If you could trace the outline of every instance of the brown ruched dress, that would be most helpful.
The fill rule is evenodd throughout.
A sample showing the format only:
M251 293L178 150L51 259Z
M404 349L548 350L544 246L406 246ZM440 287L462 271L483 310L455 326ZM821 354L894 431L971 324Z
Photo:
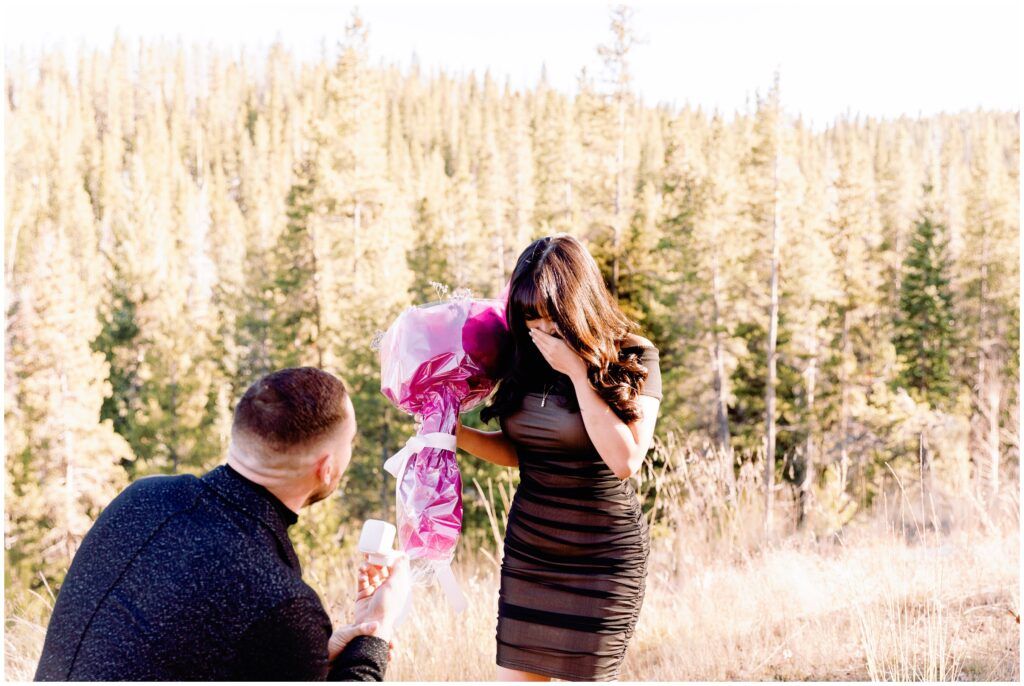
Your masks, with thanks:
M497 631L497 665L567 680L616 680L643 601L650 538L638 499L629 481L617 478L600 457L588 436L581 414L567 410L562 397L549 394L542 408L543 391L526 394L521 409L501 419L501 428L517 449L521 479L508 515L501 575ZM661 398L661 380L656 347L634 346L649 374L640 394Z

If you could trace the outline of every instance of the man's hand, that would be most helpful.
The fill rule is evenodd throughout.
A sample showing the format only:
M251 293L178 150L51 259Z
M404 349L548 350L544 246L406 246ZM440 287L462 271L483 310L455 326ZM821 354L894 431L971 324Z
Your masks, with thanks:
M355 623L342 626L335 630L328 642L328 660L333 661L354 637L361 635L376 636L389 642L389 663L396 655L396 644L392 636L395 621L407 602L410 586L407 554L400 553L391 567L382 567L365 562L359 568L355 609Z
M344 625L335 630L329 640L328 647L328 661L333 662L341 653L351 640L360 635L375 636L379 626L377 622L367 622L369 623ZM396 642L393 638L389 643L388 663L392 661L396 654Z
M355 622L360 625L373 623L377 625L371 634L391 642L395 623L407 603L410 591L410 577L408 556L404 553L400 553L391 567L374 565L367 562L360 566L355 607Z

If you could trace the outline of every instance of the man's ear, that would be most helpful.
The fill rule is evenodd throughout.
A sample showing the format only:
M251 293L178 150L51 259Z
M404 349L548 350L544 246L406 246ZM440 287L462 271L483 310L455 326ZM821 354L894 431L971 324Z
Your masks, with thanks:
M330 484L334 476L334 466L331 459L331 454L328 452L324 452L316 459L316 468L315 472L318 480L325 484Z

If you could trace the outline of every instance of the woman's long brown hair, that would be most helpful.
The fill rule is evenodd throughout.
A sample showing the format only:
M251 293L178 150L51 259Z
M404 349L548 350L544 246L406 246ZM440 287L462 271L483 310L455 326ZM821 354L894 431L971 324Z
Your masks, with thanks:
M519 409L526 394L547 383L553 386L550 392L567 398L569 409L577 412L579 408L569 377L553 371L530 338L526 320L549 318L556 326L565 343L587 363L589 382L619 418L628 423L640 418L641 412L635 397L649 374L635 353L621 354L625 337L637 329L637 324L624 315L608 291L596 263L585 247L570 234L560 233L533 241L520 255L510 281L506 318L513 340L511 362L490 403L481 411L481 419L486 422L495 417L505 416Z

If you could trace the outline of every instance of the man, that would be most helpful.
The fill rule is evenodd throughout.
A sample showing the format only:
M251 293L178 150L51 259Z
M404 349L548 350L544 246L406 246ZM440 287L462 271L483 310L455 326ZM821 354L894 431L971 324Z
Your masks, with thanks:
M318 368L295 368L273 373L252 384L236 407L227 462L199 478L190 475L150 477L136 481L110 503L82 542L58 594L35 679L42 680L383 680L394 622L409 596L408 561L402 555L392 568L360 567L354 624L332 632L332 625L316 592L302 580L299 562L287 533L300 509L327 497L335 490L349 462L356 425L352 404L341 381Z

